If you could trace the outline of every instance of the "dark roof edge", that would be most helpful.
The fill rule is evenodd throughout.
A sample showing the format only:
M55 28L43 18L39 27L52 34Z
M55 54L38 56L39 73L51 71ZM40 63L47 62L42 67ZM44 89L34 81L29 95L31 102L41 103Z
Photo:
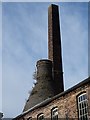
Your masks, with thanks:
M49 98L38 104L26 111L22 113L15 118L14 119L18 118L24 115L33 110L37 109L39 107L45 106L46 105L52 101L70 92L78 88L79 87L88 83L90 83L90 77L88 77L88 78L79 83L71 88L70 88L67 90L51 98Z

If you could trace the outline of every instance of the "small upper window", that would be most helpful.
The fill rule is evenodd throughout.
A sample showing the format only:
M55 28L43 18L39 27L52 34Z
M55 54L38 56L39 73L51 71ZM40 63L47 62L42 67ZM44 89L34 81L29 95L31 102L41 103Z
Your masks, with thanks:
M44 120L44 114L42 113L38 115L37 119L40 120Z
M88 104L87 97L86 93L84 93L79 96L78 97L78 104L79 116L79 120L88 120L88 113L87 108Z
M30 117L26 120L32 120L32 117Z
M52 109L51 112L51 116L52 120L58 120L58 108L56 107Z

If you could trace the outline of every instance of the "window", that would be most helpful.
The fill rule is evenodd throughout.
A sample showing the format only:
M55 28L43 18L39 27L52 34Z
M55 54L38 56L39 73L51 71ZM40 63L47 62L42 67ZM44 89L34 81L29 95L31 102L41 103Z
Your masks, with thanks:
M88 113L87 108L88 104L87 97L86 93L84 93L79 96L78 97L78 104L79 116L79 120L88 120Z
M32 117L30 117L26 120L32 120Z
M55 107L51 110L51 116L52 120L58 120L58 109L59 108Z
M40 113L37 117L38 120L44 120L44 114L42 113Z

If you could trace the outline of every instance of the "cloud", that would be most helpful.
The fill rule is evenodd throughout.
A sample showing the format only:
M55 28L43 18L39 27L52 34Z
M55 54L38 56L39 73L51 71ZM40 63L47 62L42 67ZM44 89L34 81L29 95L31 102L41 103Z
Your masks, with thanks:
M65 84L65 88L71 87L73 85L71 84L76 84L87 77L88 75L88 43L88 15L87 2L86 5L82 3L79 3L75 5L72 2L72 5L65 5L64 8L62 4L61 9L61 21L62 35L62 39L63 57L64 70ZM77 5L77 9L75 8ZM86 13L83 12L87 11L86 12ZM86 19L83 18L85 17ZM86 6L83 6L84 5Z
M45 30L47 33L47 26L44 24L47 24L45 17L47 16L46 12L41 10L41 7L40 10L42 12L38 12L37 9L39 9L34 7L36 6L32 6L36 9L34 9L30 7L34 4L26 3L25 4L17 3L3 3L3 49L3 107L4 117L11 117L21 112L23 107L24 107L25 101L26 98L27 100L28 91L32 89L33 83L32 75L34 71L36 62L37 60L42 58L46 56L47 58L46 48L47 50L47 35L46 37ZM32 9L35 14L34 16L32 13ZM11 112L11 111L15 111L16 112ZM18 104L19 105L19 109L18 106ZM37 17L40 16L39 18ZM17 110L18 107L18 111Z

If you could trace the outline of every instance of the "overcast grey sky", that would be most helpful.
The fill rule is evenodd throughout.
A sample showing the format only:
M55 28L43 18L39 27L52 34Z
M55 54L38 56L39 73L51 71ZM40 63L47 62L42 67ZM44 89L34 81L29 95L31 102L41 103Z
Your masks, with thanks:
M47 49L48 39L48 17L48 7L50 3L18 3L14 2L16 3L3 3L2 6L2 46L0 46L0 53L2 47L3 58L2 68L3 88L3 103L2 110L4 113L5 117L13 117L17 115L22 112L25 103L25 99L27 99L29 94L28 93L32 88L33 84L33 80L32 76L35 69L36 61L43 58L47 58L48 48ZM88 68L87 70L88 64L88 3L57 3L60 7L60 19L61 27L62 49L63 64L64 78L64 84L65 90L69 88L83 80L88 77ZM1 60L0 63L1 65Z

